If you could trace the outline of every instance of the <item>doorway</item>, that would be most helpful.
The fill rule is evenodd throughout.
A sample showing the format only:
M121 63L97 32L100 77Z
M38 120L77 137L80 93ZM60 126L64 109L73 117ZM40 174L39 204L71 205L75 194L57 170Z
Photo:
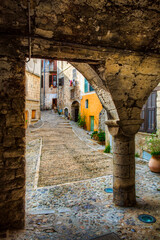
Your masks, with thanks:
M52 109L57 108L57 98L53 98L52 101Z
M71 109L71 117L73 121L77 122L78 120L79 109L79 105L78 101L74 101L72 104Z

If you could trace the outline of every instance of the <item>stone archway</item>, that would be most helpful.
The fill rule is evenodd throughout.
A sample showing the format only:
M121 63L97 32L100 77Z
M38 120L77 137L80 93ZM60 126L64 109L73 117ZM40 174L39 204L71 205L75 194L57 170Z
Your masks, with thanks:
M78 101L74 101L71 106L71 119L76 122L78 121L79 107L79 102Z

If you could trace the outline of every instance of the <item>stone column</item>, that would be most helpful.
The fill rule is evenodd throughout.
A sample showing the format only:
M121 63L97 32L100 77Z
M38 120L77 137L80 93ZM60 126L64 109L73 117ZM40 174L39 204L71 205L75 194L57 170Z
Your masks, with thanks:
M138 130L142 121L142 120L137 121L136 119L134 123L132 120L131 122L108 120L110 121L105 121L108 126L110 132L113 137L113 200L116 205L121 206L132 206L136 203L135 186L135 134Z
M24 228L25 210L25 165L25 128L24 124L25 98L25 82L24 78L25 72L25 65L24 58L22 59L18 57L13 55L8 57L6 56L0 57L0 125L0 230L15 228L20 229Z

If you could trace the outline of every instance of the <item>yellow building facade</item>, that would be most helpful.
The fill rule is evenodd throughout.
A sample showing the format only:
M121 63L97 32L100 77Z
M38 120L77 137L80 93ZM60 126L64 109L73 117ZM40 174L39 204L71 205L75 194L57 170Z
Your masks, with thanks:
M99 115L102 109L103 109L102 104L101 104L99 99L94 91L94 90L87 81L85 78L84 87L84 95L82 96L81 103L81 116L85 116L86 123L86 127L88 131L98 131L99 127Z

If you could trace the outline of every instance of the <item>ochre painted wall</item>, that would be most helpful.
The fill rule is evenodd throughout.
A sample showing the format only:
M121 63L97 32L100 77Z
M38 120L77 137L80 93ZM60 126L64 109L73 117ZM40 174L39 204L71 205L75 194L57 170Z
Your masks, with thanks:
M97 93L90 94L92 93L88 94L87 94L82 97L81 104L81 115L85 115L86 117L86 126L88 131L90 131L90 116L94 116L94 131L98 130L99 122L99 113L100 113L102 109L102 105L99 100L99 99L96 94ZM85 108L85 102L88 98L88 108Z

